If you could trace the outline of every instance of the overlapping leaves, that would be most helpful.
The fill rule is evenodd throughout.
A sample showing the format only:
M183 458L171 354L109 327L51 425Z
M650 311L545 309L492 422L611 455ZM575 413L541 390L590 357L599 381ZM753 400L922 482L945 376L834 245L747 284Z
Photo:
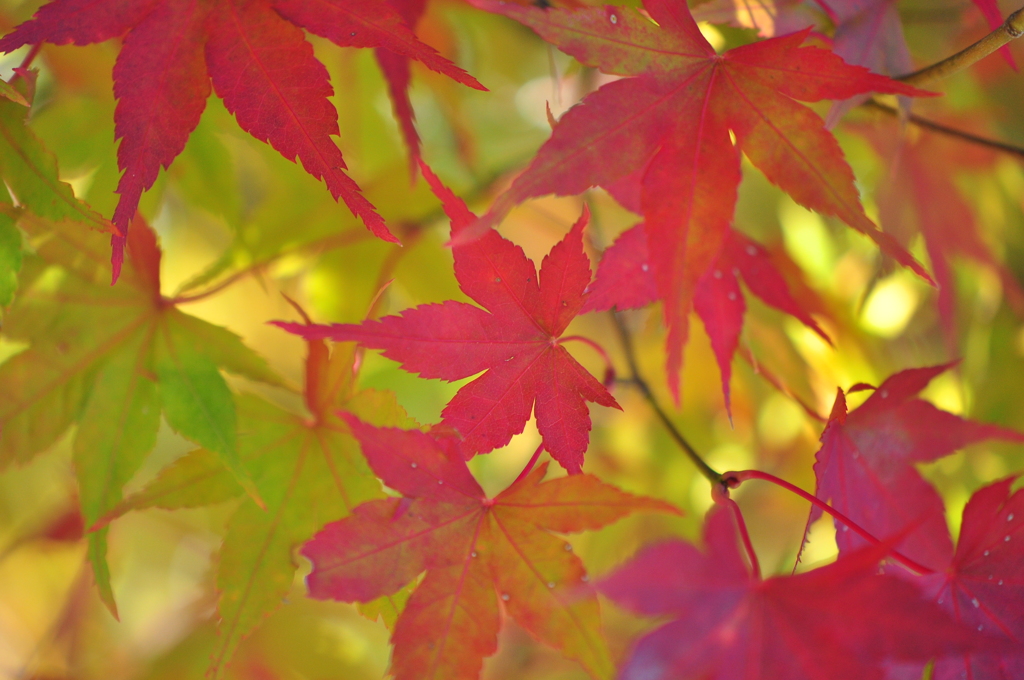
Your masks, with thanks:
M816 455L817 496L878 537L896 536L911 531L896 547L899 551L927 567L938 570L945 568L953 552L942 501L936 490L914 469L914 464L938 459L970 444L990 439L1024 442L1024 434L1002 427L974 422L942 410L915 396L936 376L949 369L951 365L904 370L886 379L860 407L847 414L845 394L840 389L827 425L821 437L822 446ZM861 538L841 528L836 538L841 551L849 551L866 544ZM820 509L811 513L811 522L821 516ZM857 389L874 389L861 384Z
M895 240L880 231L863 212L851 171L837 143L815 113L795 102L840 99L871 91L915 95L928 94L848 64L826 50L802 46L807 31L738 47L719 56L702 35L684 3L648 0L643 4L651 19L629 8L607 7L575 11L529 9L512 4L475 0L476 5L515 18L578 60L613 75L630 76L603 86L567 113L527 168L464 239L494 225L516 204L533 196L577 194L597 184L615 193L620 183L640 183L644 218L658 291L666 310L669 386L676 395L688 319L698 281L725 243L734 211L740 175L740 152L801 205L838 218L874 239L882 250L927 278L922 268Z
M1006 650L977 653L944 654L936 662L932 677L936 680L952 680L966 676L978 680L1000 680L1020 676L1024 671L1024 580L1020 577L1024 570L1024 491L1010 492L1015 479L1011 478L994 483L977 491L966 505L956 550L941 571L912 578L922 591L957 620L978 631L999 637L1007 643ZM908 680L920 678L923 670L919 664L900 667L889 674L893 680Z
M234 334L183 312L160 294L160 252L153 231L142 222L128 242L130 256L124 284L111 289L106 274L103 235L75 223L42 221L26 213L19 222L36 254L26 260L21 292L5 319L4 336L27 343L29 347L0 366L0 463L24 462L53 443L73 424L79 424L73 443L84 517L89 525L121 501L121 491L155 443L161 412L174 430L214 452L255 497L259 495L241 464L238 451L234 400L219 369L277 385L279 378ZM91 536L95 567L108 605L114 607L102 558L105 532Z
M187 507L237 499L218 564L220 633L212 671L221 676L236 647L293 587L298 546L315 564L308 585L313 596L361 602L394 615L392 672L399 678L474 678L496 646L503 613L601 679L615 672L582 564L559 534L598 528L637 510L673 511L662 502L630 496L583 473L545 482L543 464L489 499L468 471L464 458L505 444L535 413L545 446L569 472L580 473L589 440L589 401L616 407L612 395L564 350L562 334L578 312L666 302L671 352L680 353L691 306L708 328L728 399L729 367L745 313L740 278L753 293L820 332L759 246L731 229L741 151L797 201L867 232L890 254L915 267L898 242L880 234L863 214L846 162L816 116L795 103L875 91L913 92L803 45L804 33L713 54L681 2L647 0L649 16L621 7L546 12L520 4L476 3L520 19L588 64L627 78L608 84L566 115L532 165L481 221L424 169L452 221L456 278L477 306L448 301L368 323L329 327L287 325L309 340L302 414L251 395L232 396L219 370L279 385L273 373L233 335L183 313L160 293L160 254L153 232L140 221L125 235L141 194L182 149L212 84L245 129L306 166L384 237L384 227L348 177L331 137L337 130L326 77L297 25L344 44L376 48L414 161L419 147L407 91L410 57L470 84L474 82L411 37L425 0L291 2L287 0L56 1L1 43L90 41L128 33L115 70L122 199L114 217L129 255L119 287L105 286L104 236L81 228L110 226L76 200L25 127L22 89L0 86L0 171L10 192L0 207L0 305L9 301L22 251L16 218L29 239L22 293L4 320L4 336L28 346L0 367L0 464L27 460L77 425L72 442L93 563L103 597L113 606L104 560L106 524L130 509ZM705 555L681 541L654 547L601 585L605 592L639 612L676 617L637 645L622 674L629 679L679 676L813 678L914 677L935 656L935 678L1014 676L1024 671L1020 544L1024 496L1006 480L977 493L968 505L955 553L940 499L912 466L984 438L1023 439L1017 432L967 421L914 398L940 367L903 372L887 380L859 409L847 414L842 391L824 435L818 462L819 495L936 573L876 574L889 545L866 549L841 529L837 563L796 577L753 579L743 561L729 517L715 512L707 522ZM593 184L638 197L646 225L628 232L608 252L592 285L580 220L537 269L514 244L482 228L520 200L545 193L576 193ZM356 389L351 346L327 347L323 338L360 341L427 377L458 379L484 373L458 393L432 436L414 429L389 395ZM139 493L121 501L121 490L153 445L161 413L172 427L204 447L175 462ZM275 83L288 90L265 108L250 106ZM347 24L356 8L377 18L357 27ZM948 271L931 247L937 278L949 281ZM402 495L388 497L374 475ZM985 648L985 633L1004 646Z
M721 251L698 281L694 296L694 309L704 324L720 369L726 408L730 409L730 389L731 363L738 344L746 307L740 285L741 278L751 291L769 305L798 319L827 341L829 339L810 315L793 297L785 280L764 248L738 231L731 230ZM588 300L582 311L622 310L642 307L657 300L657 289L650 263L647 241L641 224L623 233L603 254L595 280L588 290Z
M339 134L336 111L328 99L333 93L325 67L314 57L312 47L303 36L303 28L342 46L383 48L404 57L412 58L469 86L482 88L477 81L417 39L391 4L374 0L324 0L314 3L292 0L218 0L209 4L198 0L56 0L42 7L34 16L0 41L0 51L10 52L22 46L41 42L89 44L127 35L114 69L114 90L119 102L115 114L115 136L121 140L117 160L123 174L116 190L121 196L112 220L119 232L112 239L114 280L119 276L126 234L142 193L154 184L161 166L169 167L197 125L212 86L242 128L260 140L268 142L290 161L298 158L307 172L324 181L335 200L340 199L381 239L397 241L346 171L345 163L331 136Z
M5 307L12 302L17 285L17 275L22 263L22 237L16 226L16 214L11 208L15 202L38 216L77 224L84 228L109 230L111 226L88 206L75 198L70 186L60 180L54 158L43 146L26 124L27 108L34 98L36 72L18 68L14 79L19 81L15 84L3 82L3 97L0 101L0 172L6 185L0 201L6 209L0 212L0 307Z
M581 471L591 425L587 402L619 407L606 388L584 369L558 342L562 333L586 302L585 290L590 281L590 265L582 246L582 234L587 221L586 213L544 260L539 274L522 249L492 231L476 241L453 248L455 275L462 290L485 309L456 301L425 305L376 321L326 326L278 325L303 337L355 341L365 346L385 350L383 355L401 362L403 368L426 378L461 379L486 371L483 375L461 389L443 410L444 423L461 433L467 457L507 444L512 436L521 432L533 411L547 451L572 474ZM452 234L459 234L476 218L424 165L423 172L442 201L452 224Z
M307 414L291 412L251 394L237 397L240 461L262 498L262 508L247 497L231 518L220 554L217 584L219 591L220 638L212 659L211 676L221 677L237 646L290 592L297 566L292 552L328 523L347 515L360 503L383 496L379 482L369 470L346 424L337 416L341 408L381 425L404 426L413 425L390 393L356 389L352 345L340 345L330 352L323 341L309 341L304 394ZM211 504L238 496L243 492L231 474L211 451L201 448L176 461L141 491L126 499L103 518L103 524L128 511L154 507L173 509Z
M845 396L840 390L814 465L818 483L816 494L876 537L905 535L896 548L930 572L907 576L938 604L974 629L1001 637L1010 644L1005 650L991 653L948 655L937 663L934 677L943 679L967 676L982 680L998 680L1013 676L1024 667L1024 621L1018 612L1022 595L1021 570L1024 565L1024 544L1017 540L1024 526L1024 493L1009 494L1013 479L1001 481L977 492L965 508L959 541L954 552L942 501L935 489L914 469L913 463L934 460L976 442L994 438L1024 442L1024 434L1005 428L973 422L941 410L914 396L950 365L900 371L883 382L859 408L847 414ZM850 554L865 542L853 532L841 528L835 537L842 556ZM894 678L920 677L922 667L911 665L894 671ZM810 518L821 516L817 509Z
M427 573L409 599L394 628L391 672L397 680L468 680L478 677L483 659L496 651L501 608L534 636L580 662L592 677L609 678L615 671L600 630L598 604L594 594L579 590L588 577L568 543L549 532L569 533L598 528L637 511L676 512L670 504L630 495L583 474L543 482L547 464L537 467L494 498L488 498L468 470L456 438L372 426L346 418L375 474L403 497L372 501L356 508L351 517L328 526L302 550L315 566L307 581L312 597L364 602L394 593L423 572Z
M955 650L983 650L999 644L956 622L903 578L877 573L877 564L887 551L885 546L863 549L826 566L803 574L758 580L752 578L740 552L734 522L728 513L717 509L710 514L704 530L705 554L686 542L675 541L649 547L597 585L603 593L640 614L674 616L674 620L640 639L620 677L624 680L668 680L672 678L704 677L719 680L770 678L777 680L877 680L885 677L886 663L924 661Z

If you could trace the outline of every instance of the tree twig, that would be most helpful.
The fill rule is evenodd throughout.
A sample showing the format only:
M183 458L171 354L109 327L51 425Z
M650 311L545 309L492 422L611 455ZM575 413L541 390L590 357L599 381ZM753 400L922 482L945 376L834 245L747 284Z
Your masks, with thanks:
M710 481L713 486L721 484L721 475L707 464L685 438L669 417L667 413L658 402L650 387L640 374L637 363L630 333L616 312L612 311L611 316L621 339L626 357L631 373L630 382L636 386L648 402L671 436L699 470L702 475Z
M894 79L917 87L935 80L947 77L969 67L983 58L1024 34L1024 7L1009 15L1002 25L969 47L945 59L923 69Z
M912 113L906 116L906 120L917 127L999 151L1024 159L1024 148L957 129L916 115ZM862 105L867 108L894 116L900 116L901 112L896 108L874 100L868 100Z

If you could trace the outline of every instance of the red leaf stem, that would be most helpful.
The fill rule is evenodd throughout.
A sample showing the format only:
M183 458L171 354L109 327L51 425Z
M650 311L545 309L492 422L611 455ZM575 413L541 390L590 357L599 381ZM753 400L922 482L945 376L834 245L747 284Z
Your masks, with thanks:
M737 503L723 492L719 490L721 487L714 487L713 495L715 499L716 503L726 506L731 510L745 550L747 554L754 580L760 581L762 577L756 553L753 547L752 542L741 511Z
M517 484L529 474L537 462L544 448L543 441L537 448L521 472L510 486Z
M20 70L29 68L40 51L42 46L42 42L36 42L31 48L18 68L14 69L14 74L9 82L13 84L21 75Z
M881 541L844 515L820 499L798 487L772 474L756 470L729 471L722 475L723 483L730 489L738 487L740 483L749 479L759 479L773 483L803 498L833 517L863 538L873 544L880 544ZM890 550L888 554L896 561L917 574L931 574L935 571L924 566L894 550Z
M614 379L615 373L614 366L606 350L598 343L589 338L577 335L563 337L558 339L557 344L561 345L568 341L578 341L586 344L596 351L603 359L606 365L606 379L604 382L606 386Z

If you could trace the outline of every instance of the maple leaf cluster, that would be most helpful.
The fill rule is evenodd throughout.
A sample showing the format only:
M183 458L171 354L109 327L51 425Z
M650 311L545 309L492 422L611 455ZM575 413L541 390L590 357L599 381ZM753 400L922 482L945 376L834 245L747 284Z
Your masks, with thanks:
M346 165L331 136L338 135L337 112L327 99L333 94L326 70L303 35L302 28L342 46L381 48L407 59L414 59L467 85L482 88L477 81L418 40L405 22L418 14L414 3L341 0L320 2L241 0L210 3L174 0L88 2L80 0L62 0L44 5L34 17L0 40L0 51L9 52L24 45L42 42L83 45L125 36L114 70L114 93L119 101L115 116L115 136L119 139L118 164L123 173L116 191L121 196L113 216L112 259L114 281L119 275L127 232L143 192L154 184L160 167L169 167L198 123L212 86L243 129L278 150L286 159L300 161L307 172L324 182L335 199L341 199L381 239L397 241L345 171ZM393 89L403 94L407 85L404 62L387 57L385 72L390 75ZM402 94L395 102L407 127L412 118Z
M468 1L464 10L510 17L606 80L560 117L526 166L478 216L426 164L410 95L413 60L459 84L483 91L478 80L416 37L426 0L53 0L0 40L0 51L121 39L113 70L116 204L108 220L77 197L25 120L37 100L30 57L0 89L0 265L3 337L21 346L0 364L0 467L27 463L68 436L78 503L24 539L86 544L85 553L102 603L119 616L108 552L111 529L130 513L230 504L215 567L217 627L208 676L271 676L262 666L233 666L246 639L283 603L301 572L310 598L352 603L391 632L390 674L399 680L478 678L508 620L594 678L835 679L1024 677L1024 489L1013 489L1018 476L993 475L967 499L955 543L944 498L919 468L984 440L1024 443L1024 433L944 411L918 395L957 361L897 371L876 387L862 382L837 392L813 465L814 494L759 469L718 473L687 443L642 377L621 312L659 306L664 327L666 387L678 406L691 311L704 325L729 420L748 407L733 392L733 364L753 296L831 345L846 333L788 257L747 234L737 212L745 161L800 206L840 221L872 240L885 268L896 262L939 290L937 312L950 352L958 348L952 259L961 255L996 272L1009 300L1024 308L1024 291L984 239L956 185L940 167L951 142L866 125L849 127L893 163L876 199L879 227L863 204L853 171L830 127L875 94L899 95L893 112L912 122L910 98L936 94L892 78L912 68L893 1L712 0L692 10L679 0L644 0L642 8L591 3ZM399 241L353 179L333 138L341 132L327 69L303 31L342 47L373 48L411 165L448 217L451 276L465 300L441 299L376 318L379 290L361 322L319 324L286 295L302 322L272 321L304 345L301 387L283 378L236 334L181 309L229 286L231 277L202 295L166 295L161 241L139 202L187 146L213 90L240 128L319 181L384 243ZM644 546L606 575L592 579L569 534L602 529L635 513L683 514L677 503L624 491L592 474L594 421L613 417L636 386L710 482L714 505L703 520L701 546L676 537ZM764 577L735 490L753 480L771 481L812 502L800 550L823 513L833 517L838 556L828 565ZM495 228L522 203L548 195L575 196L598 187L642 222L623 229L592 266L588 248L601 240L588 206L538 264ZM367 348L423 379L462 381L433 424L411 418L395 393L366 386ZM480 456L498 457L533 419L540 444L516 479L490 496L479 479ZM660 624L618 648L607 640L601 597ZM568 329L608 311L623 334L628 378L602 343ZM133 486L158 441L162 423L196 447ZM754 27L762 38L717 53L697 20ZM597 351L607 365L600 380L568 349L578 344ZM992 0L975 0L989 26L1003 23ZM424 218L403 230L409 250L424 238ZM992 154L963 152L965 165L993 167ZM833 23L831 39L814 31L817 14ZM834 101L825 118L804 103ZM847 398L867 392L864 402L850 410Z

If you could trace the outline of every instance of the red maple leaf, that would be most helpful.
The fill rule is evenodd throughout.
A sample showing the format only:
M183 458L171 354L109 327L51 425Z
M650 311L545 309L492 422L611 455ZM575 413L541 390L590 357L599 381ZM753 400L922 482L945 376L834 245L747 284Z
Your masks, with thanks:
M913 136L904 134L898 125L879 125L871 127L855 126L854 130L868 139L887 164L888 172L885 181L879 183L876 196L881 227L902 243L909 243L918 232L923 236L938 289L937 302L941 324L950 350L957 346L955 285L951 260L956 257L966 258L993 270L999 277L1008 300L1017 310L1024 310L1024 292L1012 273L998 261L984 240L973 209L966 201L954 181L954 170L976 172L993 167L996 157L989 151L954 142L942 136L921 131Z
M542 482L547 465L541 465L494 498L488 498L468 470L455 438L434 438L421 432L372 427L350 416L345 417L375 473L404 497L373 501L358 506L350 517L327 526L302 549L314 565L306 583L313 598L364 602L393 593L426 571L397 621L392 637L394 647L391 672L397 680L460 680L478 677L483 658L495 652L502 609L535 637L577 660L593 677L608 678L615 670L600 632L598 604L595 594L579 588L587 579L583 566L568 543L548 532L569 533L605 526L637 510L679 512L665 502L628 495L586 474Z
M410 60L406 55L394 52L379 46L375 51L375 56L387 82L396 118L410 155L410 168L414 174L420 159L420 139L415 127L415 117L408 90L411 81ZM427 0L384 0L396 10L410 30L414 30L425 10Z
M822 438L814 467L817 483L815 495L877 537L895 536L912 528L911 533L896 544L896 550L929 568L942 571L949 564L953 549L946 522L944 506L938 493L914 468L915 463L932 461L973 443L989 439L1001 439L1024 442L1024 434L1006 428L966 420L915 397L933 378L955 364L905 370L886 379L859 408L848 414L844 392L840 390ZM842 528L835 537L841 554L865 545L865 540ZM813 508L809 523L821 516L821 510Z
M547 451L570 473L580 473L591 427L587 401L610 407L620 408L606 388L591 375L560 345L561 334L586 303L585 289L591 278L589 261L582 249L582 233L587 221L586 211L566 237L544 258L539 278L535 267L519 247L492 231L480 239L453 249L455 274L461 290L485 309L457 301L423 305L376 321L325 326L278 323L280 327L307 338L329 338L336 341L356 341L367 347L384 350L383 355L400 362L404 369L426 378L459 380L485 371L483 375L460 389L442 412L444 422L462 434L467 456L501 447L522 430L533 411ZM442 201L456 234L477 219L423 164L422 171Z
M830 343L827 335L793 297L786 282L763 247L738 231L730 230L722 250L699 279L694 295L694 308L704 324L719 366L726 409L730 409L730 390L731 362L738 344L746 307L739 283L740 277L752 292L769 305L798 319ZM651 269L647 240L641 224L623 233L603 254L595 280L588 289L589 298L582 312L638 308L657 300L656 283Z
M1010 648L1004 653L946 655L936 661L932 676L933 680L953 680L966 677L975 680L1003 680L1024 677L1024 580L1020 577L1024 570L1024 490L1010 493L1015 477L996 482L977 491L965 507L956 551L947 565L936 573L913 577L927 596L952 615L954 619L976 630L1006 637ZM904 666L889 674L890 680L918 680L922 675L921 664Z
M120 198L112 220L121 233L112 237L113 279L119 276L127 230L143 193L156 181L160 167L169 167L198 123L212 86L242 128L292 161L298 158L307 172L325 182L335 200L340 199L381 239L398 242L347 173L342 154L330 136L339 134L336 111L328 99L333 93L326 68L314 57L312 45L305 40L303 28L342 46L381 48L414 59L471 87L483 89L476 80L418 40L392 6L376 0L201 0L56 0L40 8L33 17L0 40L0 51L9 52L29 43L90 44L126 35L114 68L115 136L122 140L118 150L118 164L123 173L116 190Z
M997 0L972 0L975 5L985 18L991 30L996 30L1002 25L1004 20L1002 13L999 8ZM1000 48L1000 52L1012 69L1017 70L1017 65L1009 46L1004 45Z
M938 605L925 599L914 586L898 576L878 573L877 564L887 551L884 545L865 549L804 574L759 580L752 578L740 553L732 517L718 508L709 515L704 531L705 555L684 541L672 541L646 548L624 566L596 585L600 591L631 610L648 615L671 615L676 619L640 639L620 675L621 680L666 680L680 678L803 680L872 680L884 678L883 664L889 660L923 661L952 650L976 649L988 643L981 635L952 621Z
M669 0L646 0L645 7L653 22L633 9L613 7L547 11L486 0L472 0L478 6L517 19L577 59L612 75L633 76L604 85L564 115L533 161L463 240L493 226L516 204L531 197L549 194L572 195L596 185L607 187L631 173L642 173L642 206L659 294L666 306L669 384L676 397L688 316L699 279L724 245L734 211L740 175L740 152L801 205L838 218L871 237L887 253L927 278L923 268L893 239L882 232L864 215L850 169L838 144L815 113L793 100L843 99L869 91L915 95L928 94L848 64L826 50L802 46L808 31L738 47L719 56L701 34L685 3Z
M639 224L623 232L602 254L594 280L587 288L587 301L582 309L582 313L612 310L625 310L645 307L658 299L656 283L650 264L650 259L646 236L643 225Z

